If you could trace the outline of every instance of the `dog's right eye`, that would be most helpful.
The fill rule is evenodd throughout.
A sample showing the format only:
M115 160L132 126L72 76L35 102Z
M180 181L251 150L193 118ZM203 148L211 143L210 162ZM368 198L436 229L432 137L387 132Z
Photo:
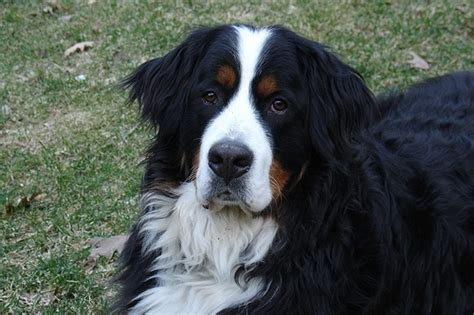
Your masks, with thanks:
M203 99L204 103L208 105L212 105L216 104L217 100L217 94L213 91L206 91L202 96L202 101Z

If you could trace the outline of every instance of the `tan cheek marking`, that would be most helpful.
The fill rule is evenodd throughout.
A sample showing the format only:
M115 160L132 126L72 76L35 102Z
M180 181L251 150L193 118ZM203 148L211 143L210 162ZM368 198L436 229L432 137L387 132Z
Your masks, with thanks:
M258 84L257 89L258 94L262 97L267 97L277 91L278 91L278 87L277 83L275 79L272 75L267 75L262 78Z
M283 169L280 164L279 162L274 160L272 163L270 170L270 181L272 192L273 200L275 201L279 199L282 195L283 190L288 181L290 177L290 173Z
M236 74L234 70L231 66L227 65L223 65L218 68L217 75L217 81L222 85L226 87L231 88L235 85L236 79Z

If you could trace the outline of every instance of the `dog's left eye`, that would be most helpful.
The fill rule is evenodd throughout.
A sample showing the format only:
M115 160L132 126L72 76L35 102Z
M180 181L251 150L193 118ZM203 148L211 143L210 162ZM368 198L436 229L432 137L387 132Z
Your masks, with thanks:
M288 106L287 102L281 99L277 99L273 100L270 106L270 111L278 114L282 114L287 110Z
M202 96L203 101L207 104L212 105L216 104L217 100L217 94L213 91L206 91Z

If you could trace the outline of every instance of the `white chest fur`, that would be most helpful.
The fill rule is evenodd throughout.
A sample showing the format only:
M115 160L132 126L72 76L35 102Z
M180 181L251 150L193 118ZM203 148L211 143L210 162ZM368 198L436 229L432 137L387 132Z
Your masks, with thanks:
M238 209L224 209L218 212L212 212L203 208L197 201L193 183L185 183L176 191L177 199L155 194L143 195L143 205L151 210L140 221L145 244L144 251L161 249L161 255L156 259L152 268L159 285L146 291L138 297L139 301L130 313L169 314L213 314L225 308L251 300L265 289L261 279L254 279L248 282L241 280L238 285L233 278L237 269L241 265L248 266L263 259L271 245L277 230L277 224L270 218L252 218Z

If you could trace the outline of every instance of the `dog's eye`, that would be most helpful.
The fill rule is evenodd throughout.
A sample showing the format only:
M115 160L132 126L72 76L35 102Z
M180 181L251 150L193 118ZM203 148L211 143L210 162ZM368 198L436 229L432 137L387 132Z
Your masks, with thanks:
M282 114L287 110L288 106L287 102L281 99L277 99L273 100L270 107L270 111L278 114Z
M206 91L202 96L203 101L207 104L212 105L216 104L217 100L217 95L215 92L211 91Z

